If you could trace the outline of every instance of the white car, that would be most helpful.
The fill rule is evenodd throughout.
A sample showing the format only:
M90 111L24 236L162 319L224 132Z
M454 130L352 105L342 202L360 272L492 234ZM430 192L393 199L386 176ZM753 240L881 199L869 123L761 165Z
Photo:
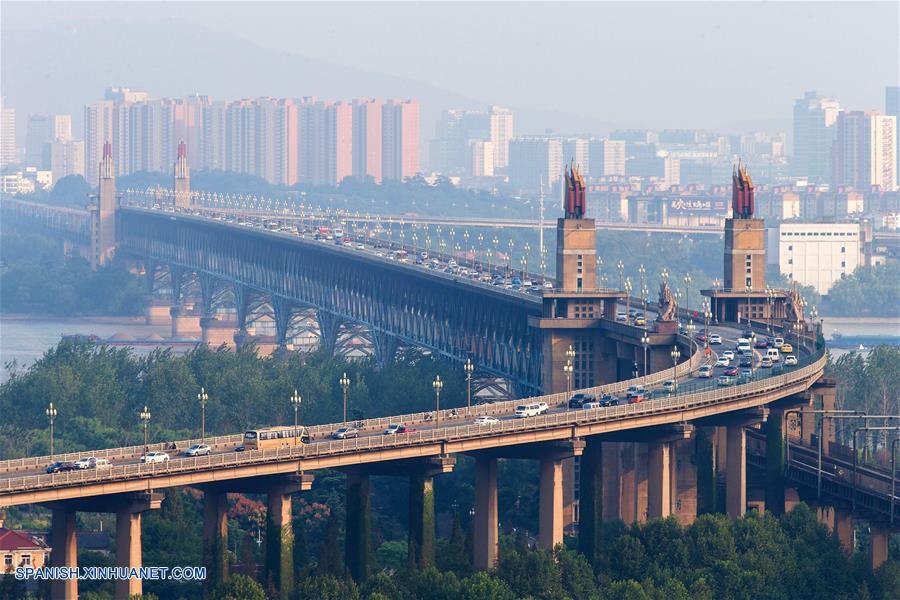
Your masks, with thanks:
M676 384L674 380L667 380L663 382L662 387L663 390L670 393L675 391L676 387Z
M211 453L211 447L205 444L194 444L188 448L184 451L184 455L191 457L195 456L208 455Z
M169 461L170 457L167 453L158 451L154 451L144 454L141 458L141 463L163 463Z
M728 357L724 356L720 356L717 360L715 364L716 367L726 367L730 366L731 361Z
M702 365L699 369L697 374L698 378L711 378L713 373L712 366L708 365Z
M107 459L94 457L87 457L77 460L74 464L77 469L92 469L96 468L109 467L110 463Z
M784 356L784 365L787 366L794 366L798 365L798 358L794 355L786 355L788 356Z
M596 401L590 401L592 402L587 402L582 405L582 409L591 409L600 408L601 406L600 402Z
M490 415L484 415L477 417L474 421L474 425L489 425L499 423L500 421L498 418Z
M735 356L735 352L731 350L727 350L722 353L722 356L730 360L734 360Z
M717 345L722 344L722 339L720 335L718 334L710 334L709 339L709 344L713 345Z
M718 386L728 386L732 385L733 381L732 377L726 375L718 376L717 383Z

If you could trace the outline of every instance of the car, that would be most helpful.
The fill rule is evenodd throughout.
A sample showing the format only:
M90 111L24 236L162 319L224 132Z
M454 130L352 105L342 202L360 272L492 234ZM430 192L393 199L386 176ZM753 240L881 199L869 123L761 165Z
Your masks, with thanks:
M246 450L246 447L243 445L239 445L232 450L235 452L242 452Z
M787 366L794 366L798 365L799 362L797 356L793 355L786 355L788 356L784 356L784 365Z
M599 401L599 405L602 407L614 406L619 405L620 401L619 397L614 395L606 394L608 395L603 395Z
M738 368L736 367L730 367L723 371L723 375L728 376L737 376L738 374Z
M779 349L782 354L789 354L793 353L793 349L792 345L788 343L785 343L781 345Z
M768 342L767 338L763 337L759 337L753 342L753 347L759 349L768 348Z
M599 401L592 401L590 402L586 402L580 407L585 410L590 409L594 409L602 407Z
M588 402L594 402L596 399L594 395L590 394L581 393L577 393L569 400L568 407L571 408L581 408L584 403Z
M340 440L354 438L359 438L359 430L353 427L341 427L331 434L332 439Z
M742 337L749 339L751 339L755 337L755 333L750 329L744 329L742 333Z
M183 454L190 457L195 456L207 455L211 454L211 446L204 444L194 444L186 449Z
M718 334L710 334L709 339L709 344L712 345L721 345L722 343L722 339L720 335Z
M670 379L663 382L662 387L663 391L670 393L674 392L676 389L676 382Z
M739 362L739 366L743 368L747 368L752 367L752 358L748 356L743 356Z
M782 346L783 344L784 346L785 341L783 338L779 337L775 337L773 340L773 347L777 348Z
M88 468L95 469L103 468L107 468L111 466L110 461L104 458L93 458L93 456L90 460L90 464Z
M702 365L699 369L697 374L698 378L711 378L713 374L712 366L708 365Z
M730 360L734 360L735 356L735 352L731 350L727 350L722 353L722 356Z
M525 404L516 406L514 415L519 418L525 418L533 416L537 416L548 412L549 406L544 402L532 402L534 403Z
M74 462L75 469L86 469L91 468L91 463L96 459L93 457L84 457L86 458L81 458Z
M635 326L646 326L647 322L644 316L637 316L634 321Z
M725 356L719 356L715 364L716 367L726 367L730 366L730 362L731 362L729 358Z
M616 316L616 321L621 322L627 322L628 318L626 313L624 312L618 312Z
M361 243L357 243L355 247L356 247L357 250L363 250L365 249L365 245Z
M760 363L760 368L772 368L773 366L773 362L771 358L767 357L763 357Z
M751 368L743 368L741 371L741 377L748 378L752 378L753 374L753 372Z
M61 472L65 472L74 470L78 468L73 462L65 461L57 461L52 463L46 468L46 472L49 474Z
M411 433L416 430L410 428L403 424L392 424L384 431L384 435L391 435Z
M146 453L142 455L140 461L143 463L163 463L168 461L171 459L167 453L159 451L152 451Z
M732 385L733 381L732 377L728 375L720 375L717 380L717 386L728 386Z
M636 386L630 386L626 392L626 397L629 402L639 402L644 400L648 398L649 394L648 390L642 387Z
M489 415L481 415L474 420L474 425L490 425L495 424L500 422L499 418Z
M628 387L625 392L627 397L641 389L640 386L636 386L634 385Z
M699 342L706 342L707 338L706 334L701 333L697 333L699 334L696 334L695 339Z
M546 280L543 284L543 287L546 289L550 289L551 291L554 287L553 282L547 281Z

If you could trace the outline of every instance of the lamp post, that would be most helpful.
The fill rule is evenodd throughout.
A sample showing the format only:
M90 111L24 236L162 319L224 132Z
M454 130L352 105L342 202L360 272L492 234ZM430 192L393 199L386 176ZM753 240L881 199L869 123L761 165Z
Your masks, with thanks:
M513 239L510 238L507 245L509 250L508 255L508 261L507 272L511 274L512 268L512 256L514 245L515 245Z
M208 395L205 391L205 387L201 387L201 391L197 396L200 403L201 409L201 443L205 443L205 406L208 399Z
M44 411L49 420L50 432L50 462L53 462L54 450L54 422L58 412L51 401L48 408Z
M624 266L623 261L619 260L617 264L617 268L619 272L620 284L619 288L620 290L624 289Z
M464 242L464 246L467 254L472 254L472 267L474 268L475 264L475 260L474 253L472 252L468 242L469 240L469 233L466 228L463 233Z
M436 403L435 414L435 423L438 427L440 423L440 394L443 387L443 383L438 374L432 384L433 388L435 392Z
M602 256L598 255L596 259L597 280L598 282L602 281L602 273L603 261Z
M690 307L691 300L690 297L690 284L692 283L692 279L689 273L684 276L683 280L686 288L685 292L686 308L689 314L691 312Z
M293 408L294 414L294 432L293 430L294 445L297 445L298 429L298 412L302 402L302 398L296 389L290 399L291 404Z
M499 272L499 256L498 252L499 240L497 236L495 235L492 240L493 249L494 255L497 259L497 263L498 270Z
M523 248L523 260L522 258L523 268L522 276L523 282L526 278L526 273L529 254L531 249L530 244L526 241Z
M576 356L576 352L571 344L566 351L567 363L564 369L567 374L567 393L571 393L572 387L572 382L574 371L574 361Z
M626 278L624 285L624 289L626 297L626 315L629 320L631 318L630 309L630 301L632 289L632 284L630 278Z
M718 300L717 297L719 289L721 285L720 279L716 278L713 283L715 293L713 297L714 301L713 306L713 322L718 324L718 315L717 304Z
M813 349L815 349L817 345L818 339L818 314L817 307L813 306L810 313L810 318L815 329L816 341L813 345Z
M648 373L648 348L650 340L648 335L645 330L641 338L641 343L643 347L644 353L644 368L643 370L644 374L645 379Z
M674 393L677 397L678 382L677 379L677 364L681 354L677 346L673 346L673 350L669 353L673 361L673 371Z
M639 266L638 271L640 279L640 289L642 293L645 286L645 276L646 270L642 262ZM645 309L645 317L646 315L646 307Z
M343 393L343 422L346 424L347 420L348 393L350 381L345 372L344 372L339 380L339 384L341 385Z
M143 424L144 440L144 451L145 455L149 450L148 445L148 426L151 414L146 404L143 409L139 414L139 417Z
M464 370L466 374L467 386L467 415L471 408L471 394L472 378L474 370L474 365L470 358L467 358L466 362L464 365Z
M704 308L705 329L704 333L705 337L705 347L709 349L709 329L711 314L709 306L709 302L708 299L704 301L703 309Z

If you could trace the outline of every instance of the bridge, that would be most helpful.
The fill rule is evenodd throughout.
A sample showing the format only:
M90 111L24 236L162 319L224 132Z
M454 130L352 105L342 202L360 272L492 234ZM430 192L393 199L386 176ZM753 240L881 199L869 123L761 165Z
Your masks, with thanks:
M445 255L429 256L422 266L397 258L397 252L419 255L422 248L387 246L365 238L339 245L299 231L282 232L230 223L191 207L185 181L177 181L172 207L119 206L108 154L101 169L100 193L86 220L3 200L3 215L19 225L89 234L91 261L103 265L115 252L147 275L148 293L163 287L174 334L198 322L205 341L213 342L212 330L223 330L238 343L254 336L247 331L248 311L260 297L273 308L276 333L272 350L285 352L291 318L299 308L316 311L323 347L332 348L341 324L351 322L368 327L381 363L389 362L399 344L417 346L508 381L523 400L453 410L386 417L364 422L357 440L329 439L337 423L311 428L311 442L235 453L241 433L215 438L212 455L142 465L143 447L104 449L78 455L110 459L110 467L54 474L40 473L51 457L0 462L0 507L38 503L52 508L52 565L74 566L76 558L74 515L79 510L117 513L117 563L130 568L141 564L140 514L159 507L164 489L188 485L204 491L204 554L211 586L227 577L225 510L227 492L254 492L268 495L266 570L284 597L292 591L291 496L311 487L314 471L329 468L347 472L346 561L357 582L369 575L369 476L384 475L410 477L410 561L422 566L434 563L433 477L452 470L458 455L476 459L474 563L479 570L496 566L498 546L496 460L521 457L540 461L539 545L549 549L562 542L565 528L577 522L580 548L591 562L599 558L601 521L618 518L628 522L673 515L688 523L700 512L713 510L716 471L725 475L726 513L737 518L748 509L747 430L761 427L768 448L782 448L791 410L833 407L835 388L822 380L825 359L817 324L805 321L799 299L783 290L775 301L709 292L725 314L743 317L744 323L721 323L712 328L729 345L737 342L748 322L769 324L795 338L798 366L765 367L758 351L749 356L747 372L739 377L700 378L697 369L718 357L711 346L679 331L678 320L685 317L663 280L652 326L639 328L620 306L629 301L624 291L598 288L593 266L596 254L596 225L584 216L584 186L576 170L567 174L565 216L557 221L557 280L536 290L502 284L502 268L476 263L465 273ZM761 256L760 220L752 219L752 187L736 179L735 197L751 209L726 224L725 289L744 282L745 256ZM800 455L766 451L765 473L778 475L765 490L765 509L784 511L792 470L802 471ZM622 396L622 404L588 409L569 409L572 389L601 396ZM763 290L765 271L755 260L746 262L746 285ZM235 320L226 322L213 308L225 289L235 307ZM53 597L76 598L76 580L54 581ZM140 579L116 582L119 599L142 593ZM416 424L416 432L404 435L381 435L387 423ZM516 406L546 403L544 414L516 419ZM883 489L858 478L853 482L861 495L884 497ZM650 388L626 403L624 392L632 386ZM800 418L801 440L808 438L813 422ZM498 419L487 426L472 422L480 414ZM892 490L885 501L892 507L898 501Z

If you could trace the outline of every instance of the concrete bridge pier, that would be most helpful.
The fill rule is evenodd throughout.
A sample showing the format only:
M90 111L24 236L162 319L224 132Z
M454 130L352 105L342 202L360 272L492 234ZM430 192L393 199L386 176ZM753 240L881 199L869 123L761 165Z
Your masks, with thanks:
M604 478L607 455L614 455L618 448L609 448L610 452L605 452L604 444L600 436L590 436L585 439L585 445L580 462L579 514L578 531L578 541L579 549L593 567L598 567L602 545L602 525L607 502L606 490Z
M409 526L408 549L410 564L414 564L419 568L426 568L435 565L435 545L436 531L433 481L436 475L451 472L455 464L455 458L443 456L423 460L421 465L414 468L413 473L410 477L409 500Z
M888 558L888 552L890 536L897 529L891 529L889 526L880 524L870 524L870 535L869 558L871 569L876 571Z
M666 518L672 514L672 467L673 443L668 441L656 441L648 444L648 518Z
M280 598L288 598L292 595L294 584L293 561L293 550L294 540L292 522L291 501L294 494L311 489L313 477L309 474L300 476L280 478L268 484L265 491L267 495L266 542L265 581L267 586L270 582L278 592Z
M227 532L227 493L222 489L204 486L203 557L208 573L203 585L203 597L208 599L214 587L228 579Z
M77 547L75 523L76 510L61 504L52 508L51 543L51 550L50 565L55 567L77 568ZM55 579L50 582L50 595L52 599L69 600L76 600L78 596L78 583L76 578L69 579Z
M133 499L124 501L118 508L116 512L116 562L118 567L133 568L138 568L142 567L141 514L145 511L160 508L163 496L159 493L137 495ZM136 578L115 581L115 600L128 600L133 597L142 595L142 579Z
M476 455L475 505L473 545L473 561L475 570L489 570L497 567L498 553L498 538L497 471L497 457L488 455Z
M358 582L364 582L370 573L372 564L371 531L371 512L370 479L368 474L360 470L351 470L347 472L346 507L345 561L348 569L353 579Z
M169 302L155 295L151 295L150 299L145 310L145 322L147 325L172 326L171 307Z
M171 339L185 339L201 337L202 333L201 322L201 317L192 304L188 303L170 307L171 323Z
M705 514L716 512L717 508L716 449L715 439L716 427L698 427L696 431L695 442L697 501L696 513Z

